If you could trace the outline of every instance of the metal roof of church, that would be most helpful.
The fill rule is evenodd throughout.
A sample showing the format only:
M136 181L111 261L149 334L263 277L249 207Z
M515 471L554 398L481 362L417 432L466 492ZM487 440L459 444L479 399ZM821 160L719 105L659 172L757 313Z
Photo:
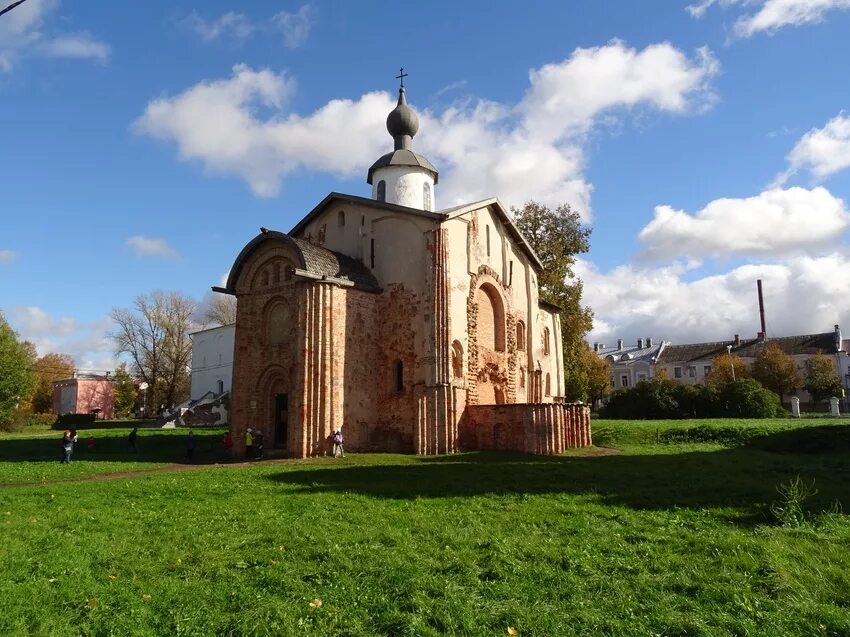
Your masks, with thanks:
M213 290L231 294L235 293L235 283L242 269L249 258L262 243L271 240L283 241L292 245L300 262L301 269L318 278L327 277L352 281L355 288L371 292L380 292L382 288L369 269L358 260L279 231L264 230L249 242L238 255L231 270L225 288L213 287Z
M373 182L373 174L376 169L388 166L415 166L423 168L433 173L435 186L438 182L438 171L431 162L422 156L408 149L399 149L381 156L369 169L367 175L367 183L371 185Z

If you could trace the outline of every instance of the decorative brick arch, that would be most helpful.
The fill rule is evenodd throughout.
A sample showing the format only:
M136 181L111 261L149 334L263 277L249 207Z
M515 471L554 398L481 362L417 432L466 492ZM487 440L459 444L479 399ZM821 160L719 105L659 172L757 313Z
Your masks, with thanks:
M467 307L469 344L467 353L468 371L467 377L469 389L467 398L468 404L480 404L482 397L493 401L512 403L516 401L515 370L517 362L515 316L510 304L510 299L498 274L490 266L482 265L471 279ZM501 332L501 343L498 332L493 334L496 346L495 351L483 347L479 342L479 304L483 292L493 304L494 319L500 322L498 327ZM491 382L493 398L482 392L480 385Z
M274 432L271 428L274 421L274 396L279 393L286 393L292 395L294 383L291 377L291 372L281 365L273 364L266 367L258 377L254 398L257 404L256 413L257 418L253 426L263 431L267 441L272 441Z

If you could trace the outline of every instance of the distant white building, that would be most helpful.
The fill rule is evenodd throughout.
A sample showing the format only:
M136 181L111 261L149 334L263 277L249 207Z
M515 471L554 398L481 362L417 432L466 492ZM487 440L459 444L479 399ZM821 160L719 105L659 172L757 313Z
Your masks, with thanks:
M235 338L235 324L232 324L198 331L191 334L193 343L190 400L197 401L211 392L215 397L231 391Z
M751 367L767 343L772 343L793 358L803 376L806 361L818 354L826 355L833 363L843 386L850 394L850 339L843 341L839 325L835 325L833 331L813 334L766 338L761 334L755 339L742 339L736 334L732 340L724 341L675 345L662 341L654 343L652 339L637 339L637 345L625 345L622 339L618 340L616 348L595 343L592 348L598 356L608 361L611 367L612 385L615 390L631 387L642 380L653 378L663 369L665 378L689 385L704 384L711 373L715 358L730 352L740 357L747 366ZM804 403L812 399L805 390L800 389L796 394ZM850 405L850 401L845 400L845 406Z
M593 348L594 352L609 363L611 371L611 382L614 389L618 390L634 386L638 382L655 377L655 367L661 352L667 344L662 341L655 342L652 338L638 339L635 345L625 345L622 339L618 339L616 347L607 347L603 344L594 343Z

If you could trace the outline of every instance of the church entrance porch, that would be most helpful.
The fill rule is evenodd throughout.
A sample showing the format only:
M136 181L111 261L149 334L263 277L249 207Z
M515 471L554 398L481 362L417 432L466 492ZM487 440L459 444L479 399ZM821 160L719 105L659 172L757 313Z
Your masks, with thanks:
M276 394L274 397L274 448L286 450L288 437L288 394Z

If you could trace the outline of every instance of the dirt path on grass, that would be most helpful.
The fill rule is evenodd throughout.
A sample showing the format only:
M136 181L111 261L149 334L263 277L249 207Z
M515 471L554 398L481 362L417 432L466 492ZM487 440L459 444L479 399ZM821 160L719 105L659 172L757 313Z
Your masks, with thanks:
M48 486L56 484L74 484L100 482L124 479L141 478L164 473L173 473L186 471L209 470L232 468L243 468L253 466L262 466L278 464L299 464L304 463L305 459L271 458L258 461L242 461L224 462L209 464L192 464L174 463L155 468L105 473L75 478L47 480L36 482L13 482L0 484L0 489ZM603 457L620 454L621 449L601 447L592 447L571 453L564 458L590 458Z

